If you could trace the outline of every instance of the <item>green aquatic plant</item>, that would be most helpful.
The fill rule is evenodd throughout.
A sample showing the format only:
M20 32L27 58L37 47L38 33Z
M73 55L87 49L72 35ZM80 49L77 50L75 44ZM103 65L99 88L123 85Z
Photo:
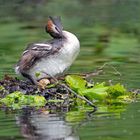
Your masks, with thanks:
M112 97L110 98L116 98L120 96L129 95L129 93L124 86L119 83L117 83L117 84L109 86L108 90L108 94Z
M81 77L77 75L69 75L65 77L65 80L66 82L70 87L71 88L76 91L78 91L80 89L84 89L86 87L87 81L85 80Z
M43 96L35 95L25 95L21 92L17 91L15 92L14 92L8 95L4 98L0 99L0 103L2 103L8 107L10 107L14 109L19 109L24 107L25 106L38 107L45 106L46 102L45 98Z
M76 75L67 75L65 79L66 83L70 86L69 87L80 95L83 96L96 103L97 102L101 103L106 102L108 103L115 102L113 103L120 102L118 103L122 102L124 103L129 101L129 102L133 101L130 95L133 93L128 92L126 88L122 85L120 83L113 85L107 85L105 82L101 83L97 83L95 84L89 83L81 77ZM91 86L88 86L89 85Z
M41 107L46 105L46 103L51 104L56 104L60 106L67 103L67 105L72 106L73 109L77 108L76 111L82 112L88 110L90 106L95 109L97 105L99 110L109 110L106 108L112 108L109 106L121 106L122 108L127 104L133 101L134 99L133 95L132 93L127 91L127 90L124 86L119 83L118 83L114 85L110 85L104 82L100 83L93 83L89 82L81 76L77 75L68 75L65 77L65 81L58 82L56 78L57 83L51 84L46 87L45 92L47 91L47 93L43 94L43 91L39 90L38 88L31 85L29 86L28 84L26 94L22 93L22 91L16 91L10 94L10 90L5 90L5 87L1 85L0 87L0 91L2 92L0 100L0 104L13 109L20 109L24 107L30 106L31 107ZM35 88L34 92L37 95L30 95L33 94L29 89L30 88ZM6 83L8 84L9 82L13 82L11 81L10 81ZM24 85L25 83L20 82ZM4 95L3 92L6 91ZM30 93L28 93L28 89L29 91Z
M85 79L76 75L67 75L69 76L65 77L65 80L69 87L73 90L79 95L83 97L85 97L89 100L93 102L96 107L97 105L97 113L104 112L108 112L113 113L116 117L120 117L120 113L126 110L126 106L130 103L134 101L136 96L134 97L132 92L129 92L123 85L119 83L112 85L110 85L104 82L102 83L95 83L95 84L87 82ZM88 105L87 102L84 101L78 98L76 98L75 102L75 108L76 106L78 107L74 109L66 114L66 117L67 121L73 121L82 120L85 118L83 118L86 114L86 112L92 112L93 110L93 108ZM98 117L102 116L102 114L100 115L98 115ZM76 117L74 116L77 115Z

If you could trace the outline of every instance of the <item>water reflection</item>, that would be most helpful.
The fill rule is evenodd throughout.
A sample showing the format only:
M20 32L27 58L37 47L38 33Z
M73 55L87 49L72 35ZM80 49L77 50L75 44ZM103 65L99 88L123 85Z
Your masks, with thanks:
M20 127L21 128L21 132L22 136L26 138L28 140L79 140L79 136L75 135L73 132L73 127L66 123L64 117L60 116L57 114L51 114L37 113L33 114L30 112L29 114L29 111L25 112L20 117L16 117L17 123Z
M139 130L140 128L140 120L139 122L140 114L140 109L139 111L140 102L135 103L131 104L127 107L127 110L121 113L120 112L120 116L108 115L102 113L101 112L102 116L99 114L93 115L95 116L90 119L92 120L87 121L86 125L84 125L78 129L79 135L80 138L84 140L84 139L86 140L88 136L88 140L95 140L93 139L100 140L117 140L115 139L122 140L133 140L131 139L139 140L140 136Z

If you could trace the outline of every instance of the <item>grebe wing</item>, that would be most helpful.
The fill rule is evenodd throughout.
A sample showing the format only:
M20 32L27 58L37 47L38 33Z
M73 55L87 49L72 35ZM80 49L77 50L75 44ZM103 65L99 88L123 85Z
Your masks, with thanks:
M50 55L50 54L54 54L58 48L54 48L52 45L52 44L36 43L37 44L32 44L28 45L27 49L24 51L21 57L21 58L18 63L17 66L19 66L19 70L21 71L25 71L30 69L33 65L43 57L46 57Z

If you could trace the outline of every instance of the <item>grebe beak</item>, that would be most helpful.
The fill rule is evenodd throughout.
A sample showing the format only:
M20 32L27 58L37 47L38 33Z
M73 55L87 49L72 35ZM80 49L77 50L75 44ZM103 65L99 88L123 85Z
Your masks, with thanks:
M56 37L62 37L63 33L63 27L62 26L60 17L49 17L48 19L47 26L45 28L46 32L50 34L51 36Z
M61 36L62 34L62 29L56 26L55 29Z

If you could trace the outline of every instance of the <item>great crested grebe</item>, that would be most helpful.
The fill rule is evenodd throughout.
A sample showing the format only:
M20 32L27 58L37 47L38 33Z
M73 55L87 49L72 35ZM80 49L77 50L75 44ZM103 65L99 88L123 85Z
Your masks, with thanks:
M67 69L68 69L78 55L80 49L80 45L79 41L75 35L67 31L64 31L61 22L60 17L51 17L51 15L48 19L47 24L45 28L46 32L50 34L53 38L53 39L48 41L29 44L26 49L23 53L21 57L15 68L16 74L20 74L30 80L32 83L37 84L39 80L43 79L44 78L48 78L60 75Z

